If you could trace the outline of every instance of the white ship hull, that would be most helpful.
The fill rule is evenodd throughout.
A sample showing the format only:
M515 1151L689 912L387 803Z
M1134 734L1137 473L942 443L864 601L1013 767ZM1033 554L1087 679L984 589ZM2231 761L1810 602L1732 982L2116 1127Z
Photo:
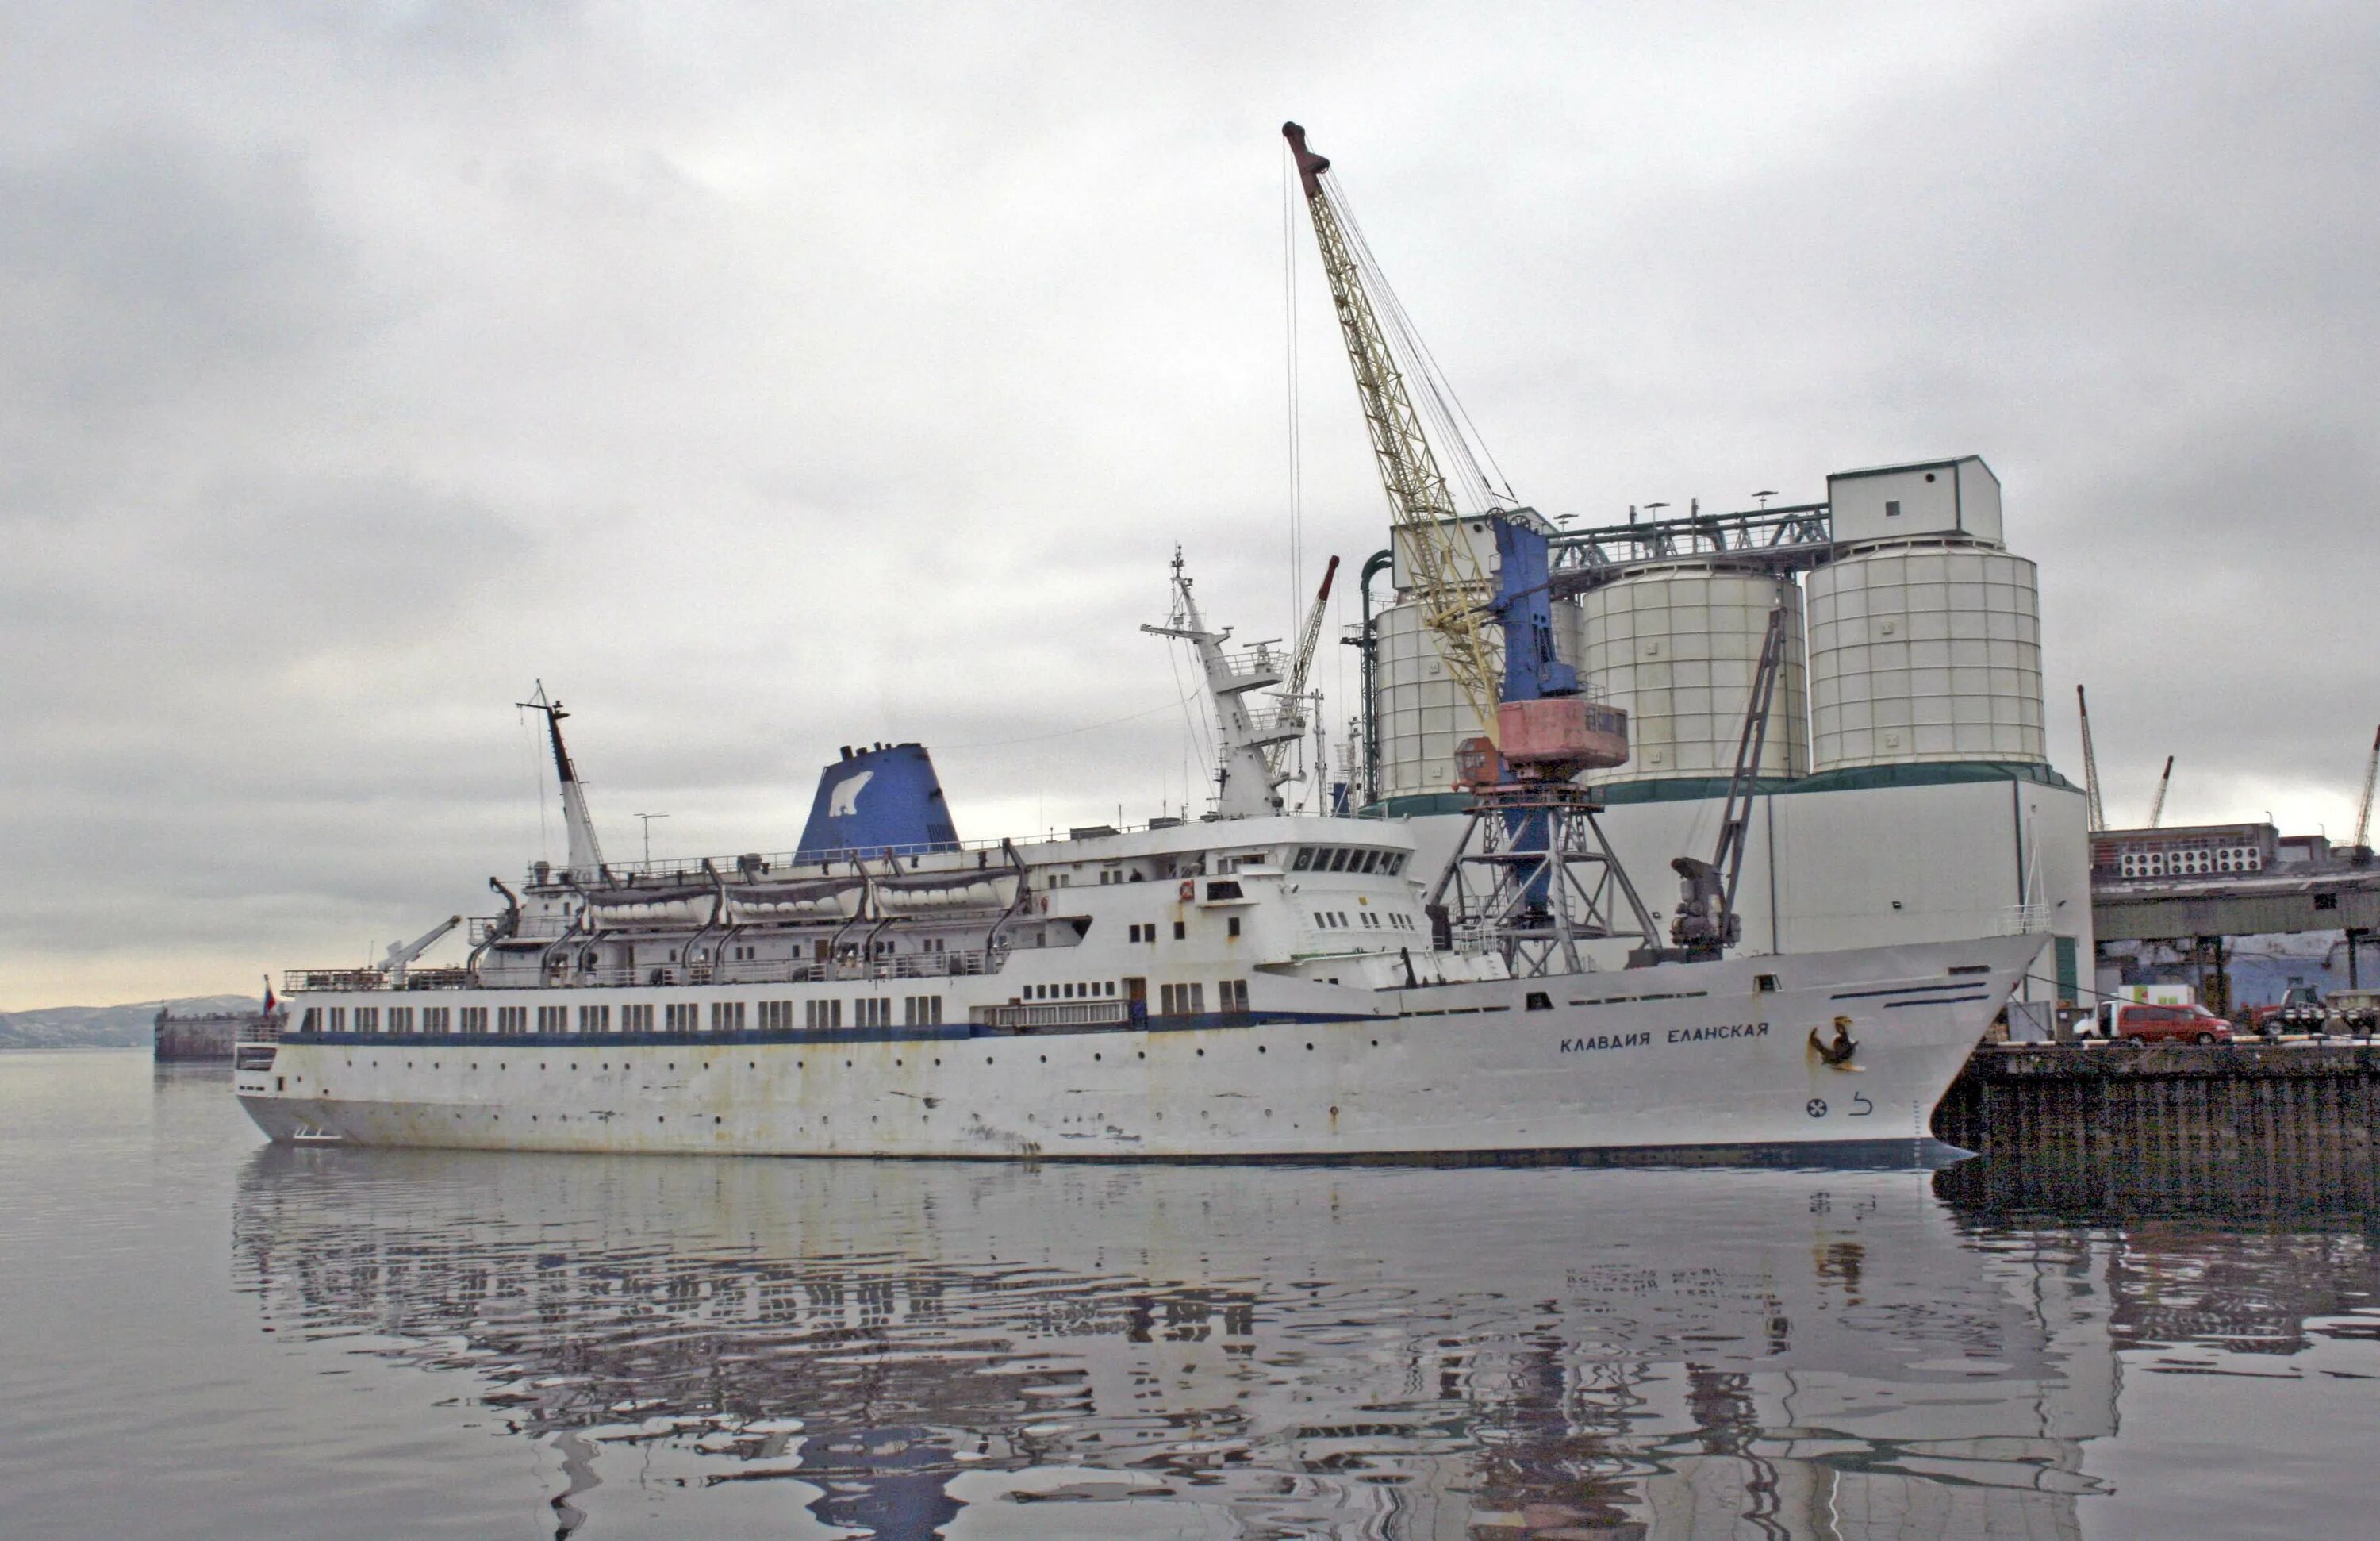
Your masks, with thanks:
M1871 1146L1925 1140L1932 1110L2043 945L2039 937L2005 938L1390 989L1264 977L1245 1013L997 1030L962 1020L932 1026L495 1036L298 1034L237 1072L237 1095L273 1140L527 1150L1038 1159L1527 1159L1585 1155ZM648 992L658 1001L765 1000L783 989L685 987ZM1846 1015L1858 1050L1839 1067L1813 1045ZM522 1000L523 991L440 991L454 1005ZM578 992L545 989L532 998L571 1006ZM621 989L594 989L585 999L622 1001Z

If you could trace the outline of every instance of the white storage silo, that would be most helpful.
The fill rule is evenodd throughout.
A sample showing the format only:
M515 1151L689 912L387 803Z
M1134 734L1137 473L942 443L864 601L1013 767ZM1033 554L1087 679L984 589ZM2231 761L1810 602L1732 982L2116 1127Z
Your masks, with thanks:
M1407 601L1382 611L1376 617L1374 728L1378 759L1378 797L1388 798L1448 792L1454 782L1453 750L1459 740L1482 733L1474 710L1445 666L1417 604ZM1487 627L1491 641L1498 639L1499 628Z
M1808 576L1809 680L1814 770L1924 761L2046 762L2035 565L1993 544L1952 537L1847 546Z
M1787 611L1786 651L1772 701L1759 773L1766 777L1801 777L1809 770L1802 594L1791 578L1720 561L1650 564L1586 590L1572 613L1578 639L1570 649L1586 683L1600 698L1630 712L1632 756L1627 765L1589 774L1589 784L1687 778L1730 776L1772 607L1781 602Z

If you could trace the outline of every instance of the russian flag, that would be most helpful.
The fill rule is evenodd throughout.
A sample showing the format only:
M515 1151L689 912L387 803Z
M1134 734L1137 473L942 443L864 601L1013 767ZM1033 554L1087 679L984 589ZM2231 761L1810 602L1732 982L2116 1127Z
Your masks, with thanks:
M277 1001L268 975L264 977L265 987L262 1008L262 1014L269 1017L273 1014L277 1008Z

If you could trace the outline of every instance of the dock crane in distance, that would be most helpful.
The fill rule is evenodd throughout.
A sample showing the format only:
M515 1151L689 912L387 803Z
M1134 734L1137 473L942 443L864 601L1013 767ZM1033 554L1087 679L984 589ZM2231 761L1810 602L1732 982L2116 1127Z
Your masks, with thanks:
M2077 692L2083 760L2086 823L2087 831L2095 834L2107 829L2084 686L2078 684Z
M2174 757L2169 755L2153 796L2145 827L2152 830L2159 828L2174 764Z
M2374 746L2362 786L2351 848L2352 859L2361 864L2370 861L2370 830L2374 802L2375 786L2380 786L2380 732L2375 732Z
M1278 695L1283 713L1296 717L1303 733L1307 686L1340 558L1333 554L1329 561L1321 582L1298 638L1287 680ZM1273 742L1266 750L1271 773L1276 779L1282 778L1290 740ZM1324 772L1318 767L1318 778Z

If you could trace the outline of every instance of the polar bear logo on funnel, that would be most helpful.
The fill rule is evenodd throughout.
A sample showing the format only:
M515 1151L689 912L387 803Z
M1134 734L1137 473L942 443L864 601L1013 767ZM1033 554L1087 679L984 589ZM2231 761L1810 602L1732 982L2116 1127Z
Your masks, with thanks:
M831 819L854 816L856 812L856 802L863 789L874 779L876 772L872 770L862 770L832 788L828 814Z

